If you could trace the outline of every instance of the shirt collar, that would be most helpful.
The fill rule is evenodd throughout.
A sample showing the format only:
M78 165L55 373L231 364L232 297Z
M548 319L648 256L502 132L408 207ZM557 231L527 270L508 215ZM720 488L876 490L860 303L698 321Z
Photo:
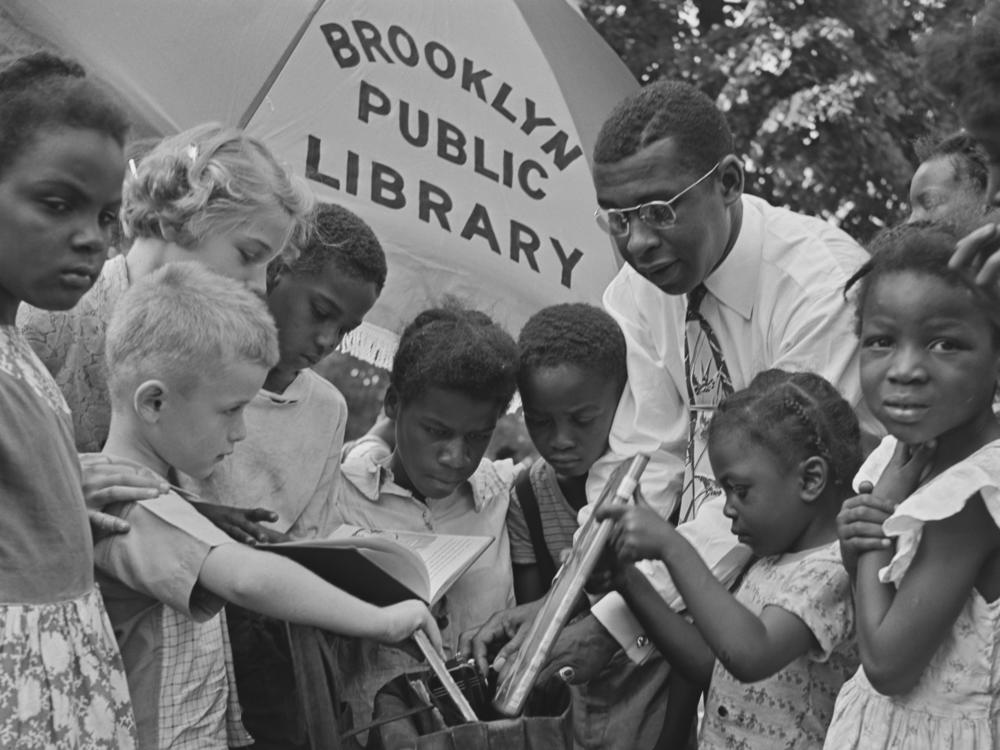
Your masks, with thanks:
M368 452L363 455L355 458L348 456L342 464L342 473L363 496L371 502L378 503L383 493L413 498L412 492L396 483L390 466L391 456L377 457ZM515 475L512 462L483 459L477 469L467 482L472 495L475 511L480 512L498 497L507 495Z
M723 304L732 309L748 320L751 316L757 289L757 285L762 253L763 235L762 216L753 203L741 197L743 210L740 230L731 251L723 261L706 279L704 283L709 292Z
M300 371L281 394L262 388L258 392L257 397L269 403L277 405L296 404L306 396L305 389L306 388L304 371Z

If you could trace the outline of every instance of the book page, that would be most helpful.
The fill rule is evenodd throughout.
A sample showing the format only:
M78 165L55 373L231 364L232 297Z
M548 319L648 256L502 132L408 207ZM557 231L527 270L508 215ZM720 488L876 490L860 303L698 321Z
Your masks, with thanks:
M426 568L430 585L430 603L435 603L464 571L485 551L493 541L492 537L421 533L417 532L385 530L371 530L345 524L331 534L330 539L367 536L385 538L411 551L420 557Z

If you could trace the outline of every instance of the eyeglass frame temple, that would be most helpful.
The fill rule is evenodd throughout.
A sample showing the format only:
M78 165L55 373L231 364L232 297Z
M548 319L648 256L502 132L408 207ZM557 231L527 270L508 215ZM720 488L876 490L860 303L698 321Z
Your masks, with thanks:
M604 209L598 208L594 213L595 219L600 226L608 226L605 230L614 236L623 237L628 236L631 231L631 223L627 224L625 233L618 235L610 232L610 225L602 215L603 210L606 214L612 212L623 214L628 222L628 214L636 212L646 205L655 203L669 206L674 216L674 223L676 223L676 212L672 204L713 174L721 164L721 159L708 171L669 200L656 200L646 201L631 207L618 209Z

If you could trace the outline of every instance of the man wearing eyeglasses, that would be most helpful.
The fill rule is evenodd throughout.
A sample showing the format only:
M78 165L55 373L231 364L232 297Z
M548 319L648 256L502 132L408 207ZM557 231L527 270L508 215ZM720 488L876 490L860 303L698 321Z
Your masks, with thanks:
M620 461L641 451L652 457L640 483L645 500L678 525L720 579L731 584L750 558L750 551L733 536L722 510L725 497L713 480L700 434L718 402L728 393L746 387L755 374L770 368L815 371L833 382L853 404L861 403L853 311L842 295L844 283L868 256L847 234L824 221L789 211L743 193L744 172L725 118L706 95L682 82L657 82L620 103L604 123L595 145L594 166L598 222L609 234L626 263L604 292L604 306L620 325L627 341L628 380L610 432L608 453L591 468L587 494L593 502ZM652 747L664 716L667 670L640 625L616 592L592 604L591 613L564 629L549 664L570 666L577 681L591 681L574 690L574 729L580 746L607 749ZM642 563L656 591L676 610L684 606L662 563ZM863 415L862 426L874 434L878 429L870 415ZM496 635L489 627L480 638L487 642ZM599 675L594 672L618 651Z
M616 463L639 451L653 457L641 480L644 497L665 516L675 519L723 582L732 582L749 559L749 550L737 542L722 511L725 497L712 478L703 442L698 439L718 402L730 392L744 388L756 373L769 368L815 371L828 379L854 404L861 402L853 311L843 296L843 284L866 259L866 252L846 234L826 222L777 207L743 192L744 172L724 116L704 94L681 82L660 82L647 87L619 105L602 126L593 155L598 222L610 235L626 263L604 293L604 305L624 330L628 349L628 382L611 429L609 453L589 472L588 495L595 499ZM619 595L612 593L593 605L592 613L637 664L656 652ZM677 610L683 605L662 563L644 569L662 597ZM647 679L647 698L664 672L653 673L647 667L634 676Z

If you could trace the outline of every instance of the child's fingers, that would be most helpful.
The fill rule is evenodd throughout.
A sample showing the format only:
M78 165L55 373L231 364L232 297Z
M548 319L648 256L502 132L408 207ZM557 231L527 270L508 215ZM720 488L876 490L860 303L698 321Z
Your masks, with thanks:
M422 610L421 619L419 625L414 630L422 630L427 636L435 651L444 658L443 641L440 631L434 618L427 607L420 603Z
M601 521L609 519L616 522L620 520L631 509L626 505L603 504L596 512L596 516L597 520Z
M245 517L249 520L255 522L276 522L279 518L277 513L266 508L258 507L245 511Z
M881 551L891 547L891 540L885 537L877 538L874 536L854 536L845 542L855 554L871 551Z
M950 269L967 275L971 278L977 275L985 265L984 253L989 253L991 259L995 257L1000 235L996 224L988 224L970 233L956 243L956 248L948 264Z
M93 510L88 510L88 515L95 541L107 535L125 533L129 531L130 527L127 521L116 516Z

